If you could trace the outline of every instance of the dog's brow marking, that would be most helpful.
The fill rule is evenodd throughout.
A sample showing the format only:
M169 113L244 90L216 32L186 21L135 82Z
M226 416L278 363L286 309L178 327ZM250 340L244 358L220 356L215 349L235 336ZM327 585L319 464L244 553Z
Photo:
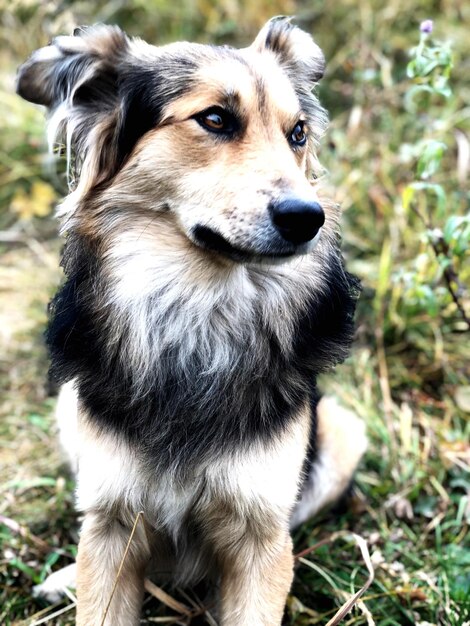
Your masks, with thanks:
M258 76L255 80L256 95L257 95L259 109L264 112L266 107L266 96L265 83L262 77Z
M221 102L229 108L238 109L240 106L241 99L240 94L233 88L228 89L221 91Z

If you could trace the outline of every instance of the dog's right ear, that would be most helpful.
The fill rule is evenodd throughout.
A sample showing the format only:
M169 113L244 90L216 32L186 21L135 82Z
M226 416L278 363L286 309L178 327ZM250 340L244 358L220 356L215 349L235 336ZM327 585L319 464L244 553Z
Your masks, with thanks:
M95 89L106 93L111 96L117 80L116 66L126 53L128 48L128 38L118 27L100 25L91 27L75 29L73 36L60 36L54 39L51 44L36 51L19 69L17 81L17 93L26 100L53 109L65 101L72 99L75 104L88 104L93 97Z
M37 50L19 70L17 82L17 93L28 101L46 106L51 114L49 122L49 144L60 140L66 145L69 165L74 154L74 182L80 186L80 196L92 187L109 179L115 174L120 165L117 137L120 117L119 73L129 49L129 39L119 28L101 25L76 29L73 36L59 36L48 46Z
M275 54L280 64L289 74L293 82L301 87L306 84L310 90L322 78L325 70L325 60L322 51L309 34L292 24L291 19L285 16L278 16L268 21L258 34L251 47L258 51L269 50Z

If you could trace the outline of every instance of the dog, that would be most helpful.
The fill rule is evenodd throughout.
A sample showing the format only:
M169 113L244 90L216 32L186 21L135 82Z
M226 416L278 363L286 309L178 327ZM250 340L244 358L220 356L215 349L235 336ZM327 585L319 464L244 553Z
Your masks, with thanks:
M310 36L283 17L268 21L249 48L238 49L182 42L156 47L105 24L78 30L35 52L19 71L17 89L20 96L49 110L49 143L63 143L71 169L70 193L57 211L66 240L62 260L66 280L52 302L46 337L51 357L51 377L62 386L58 407L61 436L77 474L77 508L84 513L76 565L77 626L130 626L138 624L147 571L166 571L177 584L186 585L208 578L219 585L218 618L222 626L279 626L293 576L292 529L341 496L349 484L366 445L363 422L317 391L316 377L347 357L352 337L359 282L345 270L339 246L337 206L318 197L316 148L328 119L313 90L325 71L323 53ZM57 572L42 588L47 595L57 587ZM141 511L144 523L134 524Z

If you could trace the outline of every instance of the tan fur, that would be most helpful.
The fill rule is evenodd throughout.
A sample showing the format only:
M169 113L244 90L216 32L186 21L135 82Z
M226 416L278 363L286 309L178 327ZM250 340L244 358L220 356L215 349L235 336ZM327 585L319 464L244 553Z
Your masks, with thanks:
M174 225L191 238L190 228L197 222L214 227L234 245L245 246L265 215L267 199L290 194L312 201L317 199L317 192L306 176L309 165L307 147L292 150L285 137L303 114L292 84L271 52L260 53L249 47L241 52L247 61L246 65L235 59L202 59L196 83L188 94L169 104L164 111L161 124L142 138L130 159L118 173L109 187L88 199L83 189L75 218L79 217L81 231L96 235L104 229L100 225L100 216L116 206L126 204L131 218L136 219L135 210L143 206L146 210L161 211L168 207L177 214L178 223ZM215 143L213 138L191 118L195 114L212 106L222 105L224 94L231 94L238 99L247 123L247 132L243 142ZM335 229L335 211L326 206L326 223L322 230L322 238L328 238L328 231ZM265 92L265 102L260 108L257 87L260 81ZM312 140L319 138L320 129L311 128ZM90 211L90 201L97 209ZM99 158L100 151L95 151L95 158Z
M276 232L269 213L272 204L290 196L311 205L319 193L312 180L316 144L325 125L325 114L310 92L323 70L323 56L310 36L277 20L259 34L252 47L234 53L183 43L157 48L126 36L117 29L98 27L82 37L57 38L51 49L43 49L25 65L20 92L32 99L58 58L83 55L83 71L57 104L47 89L34 100L53 109L49 138L63 137L70 156L76 150L78 180L59 212L63 228L84 239L100 260L101 288L92 296L93 314L107 334L109 354L131 365L130 399L142 397L141 381L157 371L166 347L178 346L173 370L180 373L196 350L203 364L223 378L235 367L243 345L261 375L266 375L265 343L271 335L287 356L296 340L296 324L310 300L323 291L331 255L336 255L337 207L322 201L326 224L297 248L290 259L270 254L268 245ZM77 466L77 508L85 513L77 560L78 626L99 626L109 601L135 518L143 510L147 527L139 523L116 588L105 626L132 626L138 624L146 570L172 560L177 580L189 583L216 572L221 580L220 626L279 626L294 570L289 524L302 479L302 466L309 440L310 406L304 406L278 434L238 446L214 458L200 457L187 475L146 463L141 448L111 429L101 429L79 404L72 381L67 387L68 401L60 402L77 420L73 437L61 437ZM146 131L120 160L117 127L123 112L113 66L157 68L160 58L174 58L181 66L197 57L197 70L178 99L161 97L164 104L158 123ZM329 495L314 493L315 507L340 493L358 462L347 450L341 419L331 432L320 414L320 478L331 487ZM233 98L242 137L226 141L204 129L195 117L211 107L222 107ZM202 248L195 234L198 227L213 230L233 248L247 253L243 264ZM104 69L109 72L91 122L87 106L77 106L82 85L90 87ZM297 123L307 117L310 125L306 144L289 139ZM260 337L260 318L267 332ZM330 469L336 482L328 483Z
M281 532L269 542L263 542L262 551L258 546L258 537L245 537L243 541L222 565L221 594L221 623L225 626L270 626L281 623L286 597L293 579L292 539L287 532Z
M127 525L118 517L104 516L98 511L86 513L82 527L77 559L77 594L80 600L77 606L76 626L101 626L106 609L110 600L109 610L102 626L133 626L139 624L144 582L145 568L150 557L148 538L142 526L138 525L118 579L119 567L123 558L129 535L128 525L132 518L126 519ZM112 596L116 580L116 587Z
M199 469L190 483L177 485L168 477L155 481L127 447L112 437L98 433L83 418L79 419L79 441L78 506L86 512L81 534L77 564L77 590L79 599L78 626L98 626L108 601L134 520L139 510L143 510L147 524L156 531L163 531L169 537L179 537L189 514L193 524L202 529L202 544L190 547L198 552L205 551L221 571L221 625L226 626L270 626L280 622L286 595L293 576L289 520L299 489L300 467L307 445L309 429L309 412L307 406L299 415L290 432L272 446L256 446L248 455L223 458ZM152 552L164 551L164 546L158 546L157 534L147 533L139 525L117 587L106 626L130 626L137 623L143 588L144 573ZM157 569L162 565L154 560Z
M367 440L364 422L352 412L340 406L334 398L326 397L320 401L317 409L318 429L318 452L317 459L305 484L300 498L290 522L292 529L311 518L324 508L330 506L342 496L347 488L362 457L367 448Z
M264 456L261 450L253 450L252 458L220 460L218 466L207 468L203 475L211 493L199 499L197 515L216 555L222 575L221 612L224 626L278 625L292 576L292 556L290 539L286 530L287 521L297 490L295 477L299 471L293 461L301 459L307 442L308 416L306 412L300 419L298 433L291 442L291 447L284 445L284 461L276 449ZM169 534L177 533L176 526L185 518L187 507L191 507L191 494L200 490L197 483L180 487L176 501L171 496L175 487L168 483L153 484L144 479L142 468L118 442L97 433L82 421L78 448L82 461L82 470L78 477L78 506L90 512L83 527L78 561L81 578L78 582L80 602L79 624L100 624L95 618L106 606L135 516L142 507L150 523L155 523L154 515L164 514ZM319 448L314 487L298 505L292 522L295 526L335 500L346 487L366 446L363 422L331 399L324 398L319 405ZM132 544L133 550L122 574L123 585L118 585L109 623L125 626L137 622L142 592L142 570L149 557L149 534L144 534L141 527ZM61 405L76 414L73 385L69 385L62 394ZM41 593L54 599L64 580L54 580L54 589L44 588ZM112 506L121 496L121 508L117 510ZM153 561L155 569L162 569L162 563ZM101 512L93 512L99 504L105 507ZM116 519L126 520L124 529ZM292 478L290 484L285 478L290 474ZM64 442L70 441L70 437L61 437ZM69 574L64 583L70 585Z
M301 114L300 105L290 82L270 56L250 53L250 69L236 61L236 70L224 68L224 63L209 63L200 70L202 85L193 89L190 94L169 105L165 111L162 124L141 139L133 156L117 175L110 187L79 205L80 229L95 236L103 231L100 215L105 215L118 203L137 208L145 207L147 214L142 220L142 229L151 220L150 211L163 211L168 204L179 220L175 226L191 238L190 230L196 221L214 227L234 245L246 246L265 215L267 199L289 193L314 201L318 193L306 177L307 153L306 149L292 150L286 140L286 134ZM192 119L197 112L220 103L220 92L233 92L239 96L242 109L247 115L249 129L243 142L214 143L213 138ZM322 230L322 238L327 240L336 226L336 209L325 204L326 222ZM265 80L266 103L262 110L258 108L255 85L256 71ZM267 77L262 74L266 64L269 71ZM139 215L129 212L131 219L138 219ZM208 85L204 82L209 75L213 78ZM90 211L90 200L97 209ZM242 189L239 182L241 177L245 181ZM235 77L227 82L227 74Z
M343 408L332 398L323 398L318 407L318 435L319 447L323 454L328 455L334 462L339 484L337 490L332 492L330 496L332 502L339 497L346 487L354 472L360 459L364 453L366 445L365 424L356 414Z
M83 414L79 420L77 495L78 510L114 512L116 503L132 516L143 509L147 520L153 527L159 525L172 535L177 536L184 519L194 506L195 515L204 526L213 518L218 507L222 504L227 516L233 511L237 513L236 518L242 521L245 515L274 515L277 524L284 528L288 527L289 516L297 495L302 461L307 446L309 430L309 412L306 407L299 414L291 428L280 438L269 444L256 443L242 455L235 453L201 464L188 482L174 481L171 475L156 476L149 472L136 454L131 451L127 445L111 434L101 433L89 423ZM191 500L198 493L197 503ZM264 522L260 527L260 532L265 527Z

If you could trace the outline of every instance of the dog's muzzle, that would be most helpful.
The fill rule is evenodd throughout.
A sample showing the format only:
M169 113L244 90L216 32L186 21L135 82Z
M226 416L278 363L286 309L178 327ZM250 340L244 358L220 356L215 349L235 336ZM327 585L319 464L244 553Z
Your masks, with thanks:
M289 198L271 203L268 207L272 223L282 238L288 242L296 245L308 242L315 238L319 230L323 225L325 221L325 216L322 207L318 203L295 198Z
M309 252L312 248L312 243L325 221L325 217L322 207L317 203L294 197L273 201L268 206L269 218L266 214L264 236L258 236L255 245L249 241L241 246L235 245L216 230L206 225L198 224L192 229L191 238L197 245L207 250L213 251L239 262L255 262L268 261L279 262Z
M282 240L277 245L267 241L263 247L256 250L245 248L240 248L233 245L219 233L207 226L197 225L192 231L192 240L199 246L207 250L213 251L238 262L257 262L270 259L274 261L291 258L295 255L295 247Z

